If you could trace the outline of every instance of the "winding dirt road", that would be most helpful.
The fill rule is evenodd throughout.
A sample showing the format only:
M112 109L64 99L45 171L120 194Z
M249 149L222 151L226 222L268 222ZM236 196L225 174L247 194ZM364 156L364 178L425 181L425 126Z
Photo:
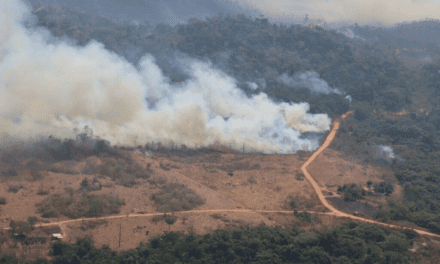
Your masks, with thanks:
M413 230L421 235L428 235L428 236L440 238L440 235L416 229L403 227L384 223L351 215L338 210L328 203L319 186L311 176L306 169L323 150L329 146L335 136L340 124L340 120L335 120L331 131L322 145L300 168L313 187L321 202L331 212L314 212L306 211L313 214L321 214L330 215L338 217L346 217L352 219L396 229L409 229ZM90 221L106 219L141 217L161 216L165 214L163 213L152 213L148 214L133 214L115 215L96 218L84 218L48 223L36 224L35 227L41 227L55 225L59 225L63 233L66 234L65 225L71 223L83 221ZM213 210L195 210L174 212L175 215L192 214L199 213L234 212L265 213L285 213L292 214L294 211L282 211L260 210L232 209L217 209ZM350 114L354 112L351 110L340 117L344 119ZM11 228L3 228L7 230ZM170 213L166 214L170 216Z
M440 238L440 235L432 233L417 229L403 227L384 223L356 216L342 212L338 210L328 203L319 186L314 180L308 172L306 168L310 165L313 161L323 150L329 146L335 136L338 129L340 125L340 120L335 120L333 126L332 130L327 137L326 141L322 145L301 167L301 169L306 177L312 185L314 189L320 200L325 207L331 211L332 215L354 219L369 223L376 224L390 228L401 229L410 229L422 235L426 235L434 237ZM340 117L344 119L350 114L354 112L351 110Z

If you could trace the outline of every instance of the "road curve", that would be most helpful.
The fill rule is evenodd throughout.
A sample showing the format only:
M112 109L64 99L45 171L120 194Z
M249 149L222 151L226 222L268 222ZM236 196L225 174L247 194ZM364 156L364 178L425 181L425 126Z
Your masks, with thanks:
M321 189L308 172L306 168L310 165L317 156L322 153L323 150L329 146L335 136L340 124L340 120L335 120L331 131L322 145L300 168L313 187L321 202L331 212L314 212L306 211L313 214L319 214L330 215L338 217L345 217L373 224L376 224L390 228L401 229L410 229L422 235L428 235L428 236L440 238L440 235L417 229L403 227L384 223L359 217L339 211L331 205L328 202L322 192ZM162 213L138 214L132 214L116 215L94 218L82 218L49 223L36 224L34 227L41 227L54 225L58 225L62 228L64 224L65 224L83 221L94 221L98 220L122 218L143 217L160 216L165 214ZM195 210L174 212L175 215L205 213L231 212L252 213L285 213L292 214L294 211L283 211L261 210L237 209L214 209L212 210ZM341 118L344 119L353 112L351 109L350 111L342 115ZM167 215L171 215L173 213L167 213ZM2 228L8 230L12 228Z
M376 224L390 228L403 229L410 229L422 235L426 235L434 237L440 238L440 235L432 233L417 229L403 227L384 223L348 214L338 210L328 203L328 202L323 194L321 189L308 172L307 168L319 154L321 154L324 149L328 147L334 138L338 129L340 125L340 120L335 120L331 131L322 145L301 167L302 171L313 187L320 200L325 207L332 212L332 215L354 219L373 224ZM353 110L351 110L340 117L344 120L349 114L353 113Z

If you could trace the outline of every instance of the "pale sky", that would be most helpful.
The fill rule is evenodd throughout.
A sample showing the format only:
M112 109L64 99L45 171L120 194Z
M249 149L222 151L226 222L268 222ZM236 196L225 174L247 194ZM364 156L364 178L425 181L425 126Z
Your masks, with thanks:
M310 20L323 19L329 24L337 24L350 22L348 24L358 23L359 25L372 24L379 22L384 26L389 26L406 21L421 20L427 18L440 19L440 0L270 0L228 0L239 4L245 7L258 10L273 22L279 22L287 24L293 22L297 23L299 18L304 18L307 13Z

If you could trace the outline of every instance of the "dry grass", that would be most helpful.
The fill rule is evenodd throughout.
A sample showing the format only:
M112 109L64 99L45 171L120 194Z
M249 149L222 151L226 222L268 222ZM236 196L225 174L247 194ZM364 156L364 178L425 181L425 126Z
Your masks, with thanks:
M51 167L50 166L49 171L56 173L60 173L67 174L75 175L80 173L78 169L76 167L77 163L74 161L62 161L64 162L59 162L55 164Z
M55 233L60 233L62 232L60 227L57 225L52 225L50 226L40 227L40 231L41 229L45 234L50 235L54 234Z
M219 169L227 172L230 171L250 170L258 170L261 168L260 164L248 162L249 161L231 160L230 161L227 166L222 166L216 167Z
M106 225L109 223L105 220L104 220L100 219L102 220L90 221L82 221L80 226L78 227L83 231L85 231L90 229L94 229L98 226L106 224L104 225Z

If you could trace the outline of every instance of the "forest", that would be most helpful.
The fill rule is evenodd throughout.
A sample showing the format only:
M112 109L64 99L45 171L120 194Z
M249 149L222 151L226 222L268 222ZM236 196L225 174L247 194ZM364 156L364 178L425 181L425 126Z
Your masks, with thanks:
M73 9L65 8L58 9L41 4L34 7L34 13L38 18L38 25L48 28L56 37L67 37L79 45L85 45L93 39L103 43L107 49L123 56L133 63L137 63L144 53L154 54L157 63L172 80L181 81L188 77L184 72L173 64L174 56L185 56L210 61L218 68L237 80L237 85L249 96L264 92L276 102L309 102L311 113L326 113L333 119L350 109L355 109L355 115L342 123L337 142L330 147L351 155L363 155L370 146L385 145L392 147L396 156L405 162L394 159L390 166L395 172L395 176L404 188L404 199L400 201L390 201L386 219L411 221L434 232L440 233L440 181L438 161L440 156L440 107L438 103L440 96L440 60L425 64L418 68L410 68L401 61L392 47L384 48L378 45L351 39L335 30L326 30L317 26L312 28L299 25L272 24L265 18L252 19L243 15L221 15L203 20L192 19L186 24L179 24L173 27L163 24L152 26L147 23L139 24L97 16ZM282 74L292 75L310 71L314 72L331 87L342 92L326 94L318 93L304 87L293 87L278 80ZM357 27L357 31L368 35L383 34L381 30L369 27ZM404 110L409 113L396 118L389 114ZM257 89L250 89L246 82L258 83ZM440 51L429 43L432 53ZM345 98L347 94L353 98L351 103ZM369 163L375 162L371 157L364 160ZM432 22L435 27L440 28L439 22Z
M336 228L326 230L320 233L308 232L298 229L283 230L278 227L273 228L263 225L253 228L236 228L232 230L217 230L212 233L203 236L189 235L173 232L167 232L163 235L154 237L147 243L142 242L137 248L128 251L117 253L105 245L100 249L94 248L93 241L89 236L80 240L73 244L69 244L58 241L52 244L50 254L53 260L38 259L30 263L35 264L51 263L55 264L86 263L230 263L302 263L339 264L357 263L368 264L378 263L382 264L402 264L417 261L417 257L408 252L418 234L411 230L398 231L386 229L375 225L351 222ZM19 263L15 257L6 255L0 258L0 263Z

